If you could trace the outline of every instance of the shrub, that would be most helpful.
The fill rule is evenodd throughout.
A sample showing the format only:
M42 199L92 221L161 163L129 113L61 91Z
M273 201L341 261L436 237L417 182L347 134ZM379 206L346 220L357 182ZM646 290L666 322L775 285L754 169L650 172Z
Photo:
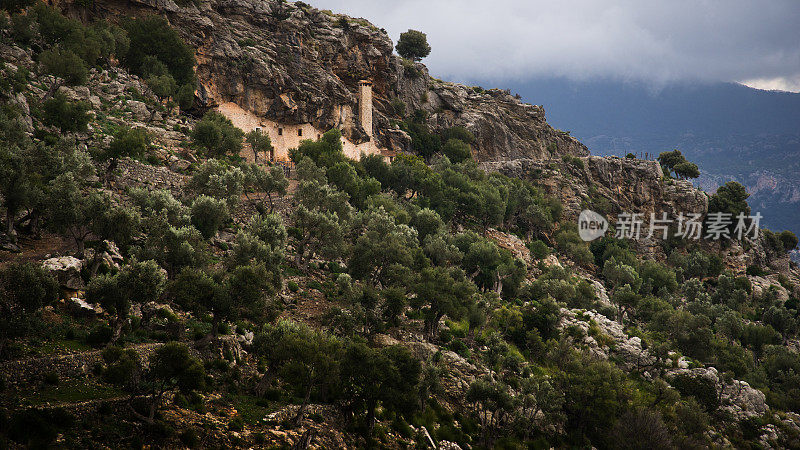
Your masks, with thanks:
M114 159L120 158L125 156L129 156L135 158L143 156L150 144L150 137L145 128L134 128L124 127L114 135L114 138L109 145L107 152L108 157Z
M201 195L192 202L191 213L191 223L200 231L204 238L209 239L215 235L220 227L228 220L229 216L228 207L224 200L218 200L209 196Z
M43 105L43 121L46 125L58 127L62 132L67 132L86 131L90 118L88 112L89 108L87 104L83 102L70 102L62 93L57 93L51 98L45 101Z
M215 111L210 111L204 115L203 119L196 124L192 134L192 138L195 144L203 148L209 155L218 157L230 154L238 154L242 146L243 132L234 126L232 122L223 115Z
M87 336L86 343L93 346L101 346L106 344L111 341L113 335L113 331L111 327L107 325L98 325L93 327Z
M687 374L679 374L671 380L672 386L685 396L693 396L707 411L712 412L718 408L719 402L715 383L711 379L700 376L694 376Z

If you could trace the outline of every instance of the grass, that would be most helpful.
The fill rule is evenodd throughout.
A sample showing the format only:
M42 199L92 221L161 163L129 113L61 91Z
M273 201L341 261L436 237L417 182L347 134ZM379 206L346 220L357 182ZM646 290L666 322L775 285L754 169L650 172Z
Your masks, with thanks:
M259 398L246 395L237 394L228 396L228 399L233 407L237 410L238 414L244 422L251 425L258 423L268 414L276 410L276 404Z
M45 356L72 353L90 351L94 349L90 346L82 342L74 340L57 340L53 341L48 341L43 343L36 349L38 354Z
M70 380L60 382L56 385L46 385L30 395L21 399L21 404L28 404L35 406L50 403L74 403L92 400L113 398L126 394L123 391L114 387L89 380Z

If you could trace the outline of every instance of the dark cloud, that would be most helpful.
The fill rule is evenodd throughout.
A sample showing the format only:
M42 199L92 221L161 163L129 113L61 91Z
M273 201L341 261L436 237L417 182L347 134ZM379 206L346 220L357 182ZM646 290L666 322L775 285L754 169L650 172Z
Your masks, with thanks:
M621 0L516 1L508 0L415 0L393 1L359 0L312 0L314 6L365 18L386 29L394 40L409 27L427 32L433 51L425 61L435 75L459 80L524 78L534 76L563 76L579 79L606 77L641 80L657 83L688 79L739 81L776 87L800 84L800 4L795 0L746 1L742 0L661 1Z

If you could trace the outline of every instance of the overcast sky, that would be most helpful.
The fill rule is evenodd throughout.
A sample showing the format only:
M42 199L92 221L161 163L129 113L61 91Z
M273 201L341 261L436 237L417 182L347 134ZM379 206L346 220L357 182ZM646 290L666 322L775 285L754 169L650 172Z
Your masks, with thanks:
M425 61L434 76L455 81L521 79L546 76L563 76L576 79L610 77L651 82L656 85L675 80L738 81L759 88L800 91L800 0L702 0L696 1L584 0L307 0L316 7L367 19L388 31L395 43L401 32L411 28L426 32L433 51Z

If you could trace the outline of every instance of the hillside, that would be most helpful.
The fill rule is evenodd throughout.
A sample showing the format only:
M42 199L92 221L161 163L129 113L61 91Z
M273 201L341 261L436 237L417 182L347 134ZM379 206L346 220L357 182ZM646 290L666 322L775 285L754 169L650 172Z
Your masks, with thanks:
M583 143L546 123L543 110L500 90L484 90L430 78L424 65L396 56L387 34L365 20L314 9L300 2L234 0L199 2L95 0L91 3L5 3L0 23L0 218L0 447L332 448L783 448L800 446L800 314L800 270L787 256L798 244L795 234L764 231L741 239L614 238L625 214L698 214L708 227L713 214L750 213L743 188L731 183L711 196L650 160L589 155ZM587 207L609 218L613 228L603 237L587 243L575 223ZM371 150L353 160L352 149Z
M557 128L569 130L592 150L592 154L623 156L629 152L654 155L677 148L702 168L697 184L709 193L730 180L741 182L751 194L751 204L765 215L765 226L777 229L788 229L800 234L800 190L800 158L800 136L796 127L800 120L800 94L759 90L736 84L687 82L670 84L660 87L621 81L571 82L564 80L534 80L514 83L510 87L524 99L538 101L547 108L550 121Z

